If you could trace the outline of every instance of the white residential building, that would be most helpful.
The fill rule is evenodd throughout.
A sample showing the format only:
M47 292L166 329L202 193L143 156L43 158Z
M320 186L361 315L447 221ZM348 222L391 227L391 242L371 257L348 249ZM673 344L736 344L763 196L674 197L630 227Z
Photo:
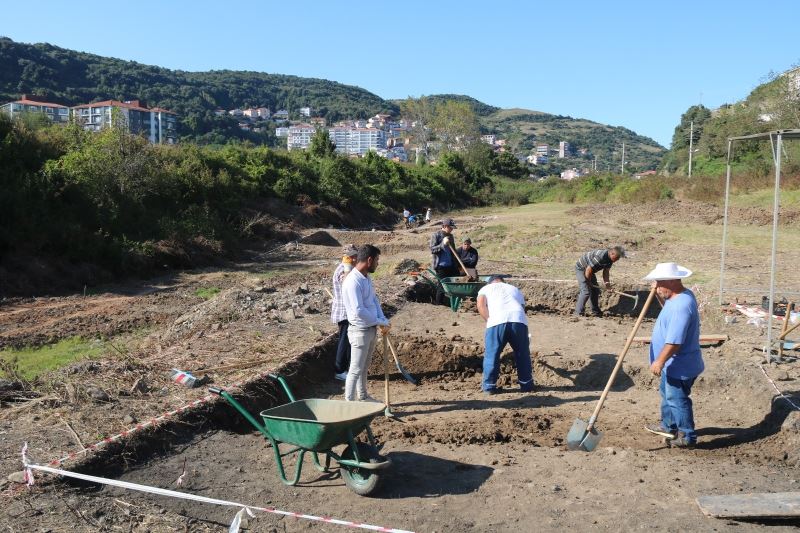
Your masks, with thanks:
M335 127L328 130L331 141L336 145L336 152L341 154L362 156L369 151L378 151L386 148L387 140L387 135L385 131L374 128L361 128Z
M310 117L311 115L311 107L306 106L308 107L301 107L299 110L300 115L306 117Z
M92 131L99 131L105 127L110 127L115 121L115 115L120 118L129 132L145 136L152 144L177 144L177 113L161 108L148 108L142 105L139 100L124 101L108 100L105 101L82 105L71 108L73 118L87 130Z
M259 107L257 108L248 108L243 111L243 115L253 119L257 118L261 118L265 120L270 118L270 109L263 107Z
M278 110L272 115L273 119L277 122L283 121L287 121L289 117L289 112L286 110Z
M275 131L276 138L277 137L288 137L289 133L289 128L287 127L277 127Z
M482 135L481 137L481 141L485 143L490 145L494 145L496 140L496 135L492 134L488 134L490 135Z
M316 133L316 129L309 124L299 124L288 127L287 144L287 149L289 150L306 149L310 145L312 137Z
M228 114L235 117L239 117L243 116L244 113L243 110L236 108L237 109L230 110L229 109Z
M260 107L258 108L257 109L258 117L263 119L264 120L269 120L271 116L271 110L265 107Z
M562 158L570 157L573 153L572 147L569 142L565 141L559 141L559 150L558 157L564 159Z
M548 164L548 156L536 154L532 154L527 157L527 161L533 165Z
M541 144L536 146L536 154L541 156L545 156L545 157L549 156L549 146L546 144Z
M66 123L69 119L69 107L59 104L46 102L34 96L23 95L21 99L16 101L7 103L0 106L0 112L7 114L12 119L26 113L40 113L55 123Z
M568 181L582 176L583 175L577 168L572 168L560 173L560 178Z

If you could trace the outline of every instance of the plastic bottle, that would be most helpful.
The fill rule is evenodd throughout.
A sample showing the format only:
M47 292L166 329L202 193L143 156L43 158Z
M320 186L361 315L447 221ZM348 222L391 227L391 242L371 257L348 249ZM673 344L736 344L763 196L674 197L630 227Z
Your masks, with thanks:
M191 373L177 369L173 368L172 370L171 379L177 383L185 386L189 388L193 388L196 384L197 380Z

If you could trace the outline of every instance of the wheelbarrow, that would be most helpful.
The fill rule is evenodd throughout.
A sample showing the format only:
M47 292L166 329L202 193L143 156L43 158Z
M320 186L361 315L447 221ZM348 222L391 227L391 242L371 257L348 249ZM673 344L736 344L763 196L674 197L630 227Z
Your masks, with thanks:
M490 276L479 276L479 281L469 282L461 280L464 277L450 277L440 278L435 271L430 268L426 270L442 285L444 293L449 297L451 310L457 312L464 298L476 298L478 293L483 286L485 286ZM433 285L433 282L420 273L424 279Z
M229 403L271 442L281 482L294 487L300 479L305 454L310 451L315 468L322 472L329 471L331 459L339 463L341 476L348 488L357 494L366 496L372 493L379 487L382 471L391 466L391 460L380 455L369 425L375 416L384 413L384 404L372 402L354 402L320 399L296 400L283 376L269 375L281 384L290 402L261 412L262 424L227 391L210 387L211 392L219 395ZM292 480L286 478L282 457L297 454L295 472ZM338 445L347 445L340 455L332 450ZM367 442L355 440L362 432L366 432ZM318 453L325 453L325 466L320 465ZM280 444L292 446L289 450L281 452Z

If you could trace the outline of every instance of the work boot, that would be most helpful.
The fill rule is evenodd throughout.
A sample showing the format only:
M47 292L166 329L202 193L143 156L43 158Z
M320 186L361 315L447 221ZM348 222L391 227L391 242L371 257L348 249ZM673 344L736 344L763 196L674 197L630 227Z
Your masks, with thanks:
M676 438L676 433L666 428L660 423L653 424L645 425L644 429L650 432L663 437L667 439L671 440Z
M493 395L503 393L504 389L501 387L496 387L492 389L484 390L483 392L489 395Z
M688 440L683 432L678 432L676 438L670 440L666 443L671 447L686 449L694 449L696 446L696 442Z

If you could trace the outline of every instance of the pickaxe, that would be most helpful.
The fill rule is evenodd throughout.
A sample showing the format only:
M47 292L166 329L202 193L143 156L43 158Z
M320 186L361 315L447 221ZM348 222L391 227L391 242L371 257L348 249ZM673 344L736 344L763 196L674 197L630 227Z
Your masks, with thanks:
M633 305L632 310L638 306L639 298L639 294L634 295L630 294L614 289L607 289L615 294L635 300ZM600 287L595 285L592 287L603 290Z

